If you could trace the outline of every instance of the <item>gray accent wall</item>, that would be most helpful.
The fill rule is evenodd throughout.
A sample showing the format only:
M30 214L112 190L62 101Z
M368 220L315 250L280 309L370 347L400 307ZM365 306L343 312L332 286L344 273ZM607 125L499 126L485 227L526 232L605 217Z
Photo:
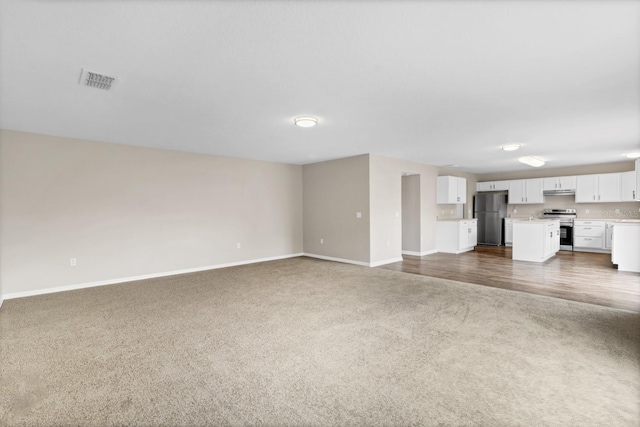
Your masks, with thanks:
M304 253L368 264L370 259L370 240L369 155L358 156L310 164L303 166L303 199ZM357 212L361 212L361 218L357 218Z

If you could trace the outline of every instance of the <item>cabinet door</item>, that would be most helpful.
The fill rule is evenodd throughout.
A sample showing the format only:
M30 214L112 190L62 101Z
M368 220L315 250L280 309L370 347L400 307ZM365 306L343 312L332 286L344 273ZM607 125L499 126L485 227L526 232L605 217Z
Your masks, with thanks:
M513 241L513 221L505 221L505 245L511 245Z
M477 224L471 224L469 227L470 232L469 233L469 246L474 248L477 244Z
M575 190L576 188L576 176L568 176L564 177L559 177L558 180L558 189L565 190Z
M608 174L602 174L598 176L598 202L617 202L621 201L621 173L612 173Z
M468 226L465 224L461 223L458 230L458 249L459 251L469 247L468 239Z
M476 185L476 189L478 192L493 191L493 187L492 189L493 183L491 182L478 182Z
M609 222L606 223L605 232L604 249L612 249L612 243L613 227L613 223Z
M525 204L525 180L511 180L509 186L509 204Z
M640 200L640 158L636 159L635 163L636 181L636 200Z
M597 175L584 175L580 176L577 176L576 182L575 203L591 203L597 200L597 181L598 183Z
M456 177L446 176L437 177L437 204L448 204L457 203L457 182L453 179Z
M493 190L496 191L508 191L509 189L509 181L497 181L493 183Z
M553 237L554 231L553 233L554 228L553 224L547 224L544 228L544 235L543 242L544 246L543 253L543 257L548 257L552 253L553 245Z
M633 171L622 173L621 180L621 197L622 201L631 201L638 200L637 190L636 185L637 178L636 176L637 172Z
M560 250L560 227L559 223L555 225L554 230L553 250L554 254Z
M455 180L457 184L457 202L455 203L466 203L466 178L457 177Z
M529 179L525 180L525 203L531 204L535 204L544 203L543 186L543 179L537 178L539 179Z
M543 181L543 189L546 191L554 190L558 190L559 188L559 178L551 177L553 178L544 178Z

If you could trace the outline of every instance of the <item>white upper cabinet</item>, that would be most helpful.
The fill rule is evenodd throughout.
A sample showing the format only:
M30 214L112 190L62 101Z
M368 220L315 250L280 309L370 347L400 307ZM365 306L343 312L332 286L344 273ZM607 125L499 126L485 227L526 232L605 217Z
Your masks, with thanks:
M559 177L543 178L543 187L544 191L565 190L576 190L576 176L568 176L564 177Z
M622 173L608 173L610 174L588 175L578 176L575 197L575 203L618 202L622 200L621 193L621 183Z
M478 182L476 185L476 192L497 191L505 191L509 190L509 181L494 181L492 182Z
M640 158L636 159L635 163L636 181L636 196L635 200L640 200Z
M437 204L462 204L466 203L466 178L450 176L439 176L437 179Z
M629 171L621 174L621 195L622 201L631 201L640 200L638 193L637 182L637 171Z
M530 179L514 180L510 181L509 192L509 204L540 204L544 203L543 186L543 178L537 178L535 179Z

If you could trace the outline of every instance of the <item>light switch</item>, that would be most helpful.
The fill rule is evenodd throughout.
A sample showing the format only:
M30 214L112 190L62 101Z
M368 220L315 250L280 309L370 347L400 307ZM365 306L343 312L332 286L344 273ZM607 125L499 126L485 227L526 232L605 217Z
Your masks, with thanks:
M360 219L361 217L362 219L362 213L360 212L356 212L356 218Z

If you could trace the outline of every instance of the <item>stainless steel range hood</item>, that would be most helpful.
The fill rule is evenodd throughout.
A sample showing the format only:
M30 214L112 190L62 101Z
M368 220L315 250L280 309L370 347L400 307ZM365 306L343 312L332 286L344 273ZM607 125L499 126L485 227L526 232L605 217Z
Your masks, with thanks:
M565 195L575 195L575 190L571 189L555 189L553 190L547 190L543 191L544 196L551 196L556 195L560 196Z

